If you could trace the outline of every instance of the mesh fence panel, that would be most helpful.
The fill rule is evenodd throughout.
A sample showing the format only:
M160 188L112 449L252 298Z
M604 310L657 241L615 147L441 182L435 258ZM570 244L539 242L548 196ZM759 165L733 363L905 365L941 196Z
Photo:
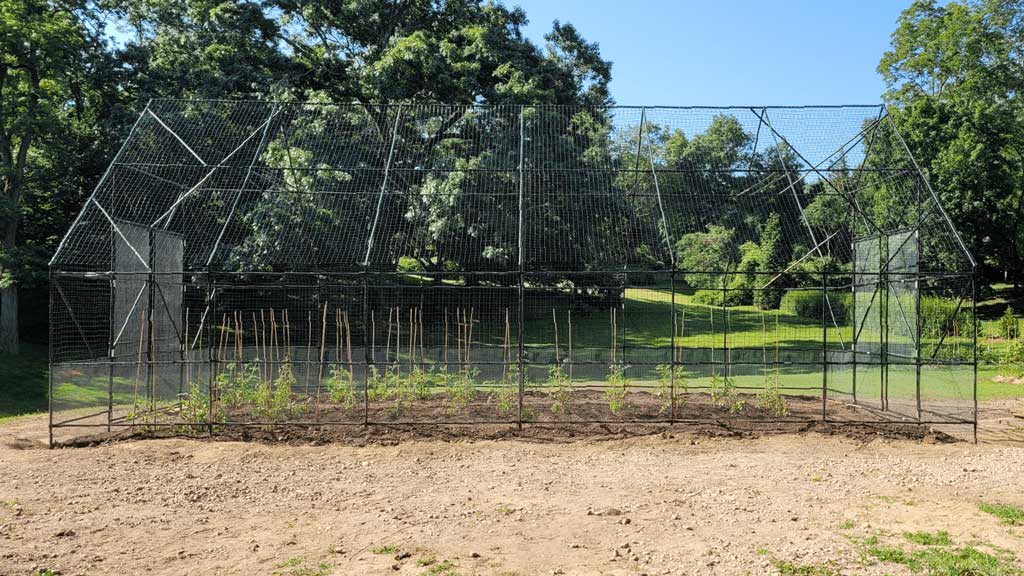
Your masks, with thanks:
M55 409L102 408L114 424L202 424L297 422L418 422L643 421L706 418L784 418L786 404L827 400L820 415L856 419L841 403L867 407L864 417L973 419L973 332L973 262L882 107L712 108L351 104L158 100L150 103L53 258L51 306Z

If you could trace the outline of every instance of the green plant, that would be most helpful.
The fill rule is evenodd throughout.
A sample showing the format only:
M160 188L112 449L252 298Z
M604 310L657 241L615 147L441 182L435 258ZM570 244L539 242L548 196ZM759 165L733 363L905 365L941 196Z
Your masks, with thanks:
M1002 524L1011 525L1024 525L1024 509L1014 506L1006 504L1001 504L979 503L978 508L982 511L998 518Z
M659 413L664 413L672 409L673 393L673 375L674 377L674 386L677 391L675 398L676 403L681 406L685 404L686 399L685 394L689 388L681 366L674 366L670 364L662 364L656 366L657 384L656 396L660 399L661 405Z
M256 415L267 422L278 422L288 418L293 414L293 408L291 400L292 387L297 383L292 370L290 362L286 361L280 365L278 379L273 383L268 380L261 381L257 387L254 397L254 410Z
M382 545L380 546L373 547L369 550L374 554L381 555L395 554L399 552L400 548L394 545Z
M766 380L762 389L757 395L757 399L759 407L775 416L785 416L789 414L787 404L779 389L779 381L777 376L774 378L766 374Z
M552 412L566 414L570 408L572 389L571 381L565 375L560 365L550 366L548 373L548 379L545 385L548 390L548 395L552 402L551 407Z
M385 401L390 397L392 388L397 384L398 373L396 367L388 367L382 372L375 366L370 366L367 382L367 395L369 400L373 402Z
M433 369L425 370L420 367L414 367L406 378L400 382L401 393L407 398L412 399L421 400L429 398L436 379Z
M480 371L474 369L465 372L461 372L449 377L447 388L447 410L451 413L455 413L461 411L467 407L471 401L475 398L477 393L475 380Z
M840 572L827 565L817 564L799 564L791 562L779 560L772 560L771 562L781 576L840 576Z
M516 412L518 407L519 375L519 369L518 365L513 365L508 367L502 379L498 388L493 396L496 400L497 409L499 415L506 416Z
M427 571L426 574L433 576L456 576L454 570L455 566L451 561L445 560L431 565Z
M347 409L351 408L357 404L357 398L355 384L351 372L340 365L334 365L330 367L330 374L326 383L330 400L334 403L336 403Z
M1012 340L1020 337L1019 322L1015 315L1012 307L1007 306L999 320L1000 333L1003 338L1007 340Z
M903 532L904 538L911 542L925 546L948 546L953 543L947 531L939 531L932 533L925 531L918 531L916 532Z
M1004 349L1001 360L1001 363L1006 364L1020 364L1024 363L1024 340L1016 339L1009 343L1009 345Z
M273 576L327 576L332 568L330 564L321 562L315 566L306 566L306 560L301 557L295 557L284 561L276 566L279 570L273 572Z
M237 409L252 404L256 401L257 392L261 380L259 368L255 363L250 363L243 366L239 366L235 364L228 364L223 371L219 373L215 379L215 385L219 394L218 399L228 409Z
M190 383L188 393L182 397L180 404L180 416L184 422L194 425L207 423L210 415L210 398L199 383L194 381ZM186 432L196 430L195 425L183 428Z
M607 378L607 386L605 390L605 397L608 403L610 411L614 414L618 414L626 405L626 395L628 384L623 366L618 364L614 364L609 367L609 372Z

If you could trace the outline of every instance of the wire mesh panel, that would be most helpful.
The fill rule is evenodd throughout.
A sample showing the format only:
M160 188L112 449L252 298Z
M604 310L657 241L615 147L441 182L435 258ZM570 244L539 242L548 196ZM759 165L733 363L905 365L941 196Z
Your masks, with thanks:
M244 102L159 100L150 102L51 261L52 370L55 425L163 426L214 431L230 425L320 424L601 422L813 418L973 422L974 300L971 281L974 263L883 107L715 108L448 105L421 103ZM97 414L76 422L69 413L80 408Z

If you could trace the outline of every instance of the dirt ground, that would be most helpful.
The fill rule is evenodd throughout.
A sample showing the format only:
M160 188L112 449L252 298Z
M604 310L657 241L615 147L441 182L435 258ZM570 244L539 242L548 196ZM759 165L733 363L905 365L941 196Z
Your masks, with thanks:
M897 439L884 435L807 432L721 435L679 426L658 431L501 439L401 439L396 445L301 442L275 443L173 439L127 440L83 448L45 449L46 417L28 417L0 424L0 574L31 574L45 568L64 574L273 574L303 576L354 574L610 575L663 574L778 574L794 567L817 565L842 574L911 574L905 566L879 561L864 552L869 537L914 549L900 536L906 531L948 531L955 546L971 545L1024 565L1024 528L1005 525L977 508L981 501L1024 506L1024 400L984 405L981 443L939 442L933 434L919 439Z

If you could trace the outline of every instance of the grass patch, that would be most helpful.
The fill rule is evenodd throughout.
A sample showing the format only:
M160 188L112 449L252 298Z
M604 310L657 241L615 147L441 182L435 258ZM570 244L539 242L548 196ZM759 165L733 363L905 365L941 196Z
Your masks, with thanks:
M911 542L924 546L949 546L953 543L947 531L940 531L933 533L922 531L916 532L903 532L904 538Z
M998 518L1002 524L1009 525L1024 525L1024 509L1015 506L1004 504L978 503L978 508L982 511Z
M783 576L839 576L840 574L836 569L824 564L798 564L786 561L778 560L772 560L772 564L779 572Z
M25 343L21 345L22 353L15 355L0 355L0 421L11 417L47 411L48 406L47 392L48 388L48 354L46 346Z
M371 548L370 551L374 554L382 555L387 554L396 554L400 552L400 548L396 546L392 545L384 545Z
M315 565L308 565L305 559L301 557L294 557L286 560L277 565L278 570L273 573L274 576L327 576L333 567L331 564L321 562Z
M457 576L455 572L455 566L452 562L445 560L438 563L436 563L430 566L426 573L431 576Z
M1020 576L1024 573L1016 565L1012 554L997 555L984 552L970 545L954 548L936 547L952 545L930 545L926 548L912 551L896 546L880 544L876 535L865 541L866 555L877 561L901 565L915 573L922 573L931 576ZM904 536L913 541L909 535L917 535L929 533L905 533ZM929 534L925 540L936 539L938 534ZM948 533L945 538L948 542Z

